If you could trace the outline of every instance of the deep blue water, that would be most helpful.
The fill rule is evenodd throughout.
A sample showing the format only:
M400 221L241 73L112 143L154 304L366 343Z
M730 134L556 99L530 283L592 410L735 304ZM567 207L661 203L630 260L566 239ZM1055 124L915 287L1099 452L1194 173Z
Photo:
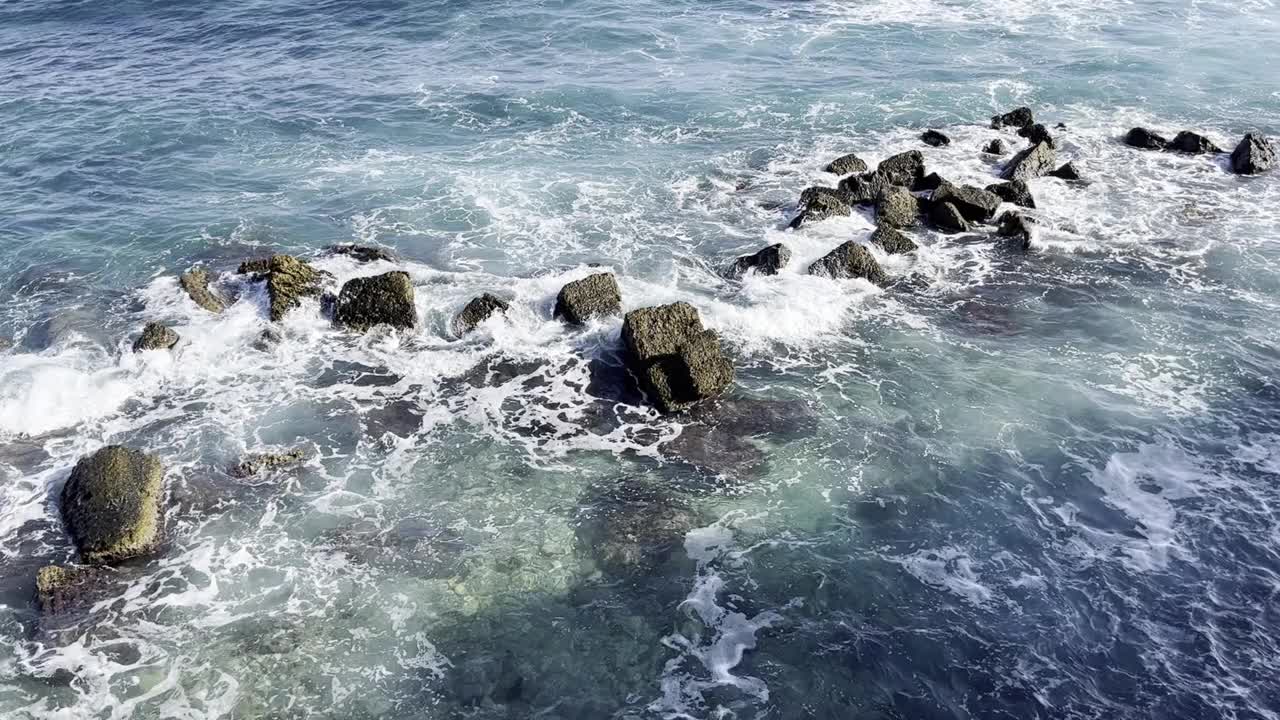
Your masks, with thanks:
M1166 2L946 0L855 2L79 2L0 3L0 716L20 718L1280 718L1280 202L1280 174L1241 179L1221 159L1140 152L1119 143L1129 126L1201 130L1228 148L1246 131L1280 135L1280 11L1271 0ZM999 168L978 149L996 135L987 118L1022 103L1033 107L1091 183L1033 180L1041 229L1030 253L1014 252L981 233L953 237L916 229L917 254L879 258L896 283L888 289L803 275L808 263L873 227L864 214L786 230L801 189L837 181L820 168L847 151L873 162L914 147L946 178L985 186ZM169 497L164 550L119 570L99 602L58 633L47 632L32 596L38 567L75 560L56 497L76 459L110 442L141 446L164 460ZM739 372L728 406L711 419L658 419L616 392L620 318L572 331L550 318L558 289L597 265L617 273L627 309L685 299L719 332ZM233 273L240 260L275 251L306 256L341 280L391 269L324 255L324 247L351 240L394 248L415 285L420 329L359 337L332 328L312 300L285 318L278 346L256 348L267 322L263 288ZM297 446L309 451L305 466L254 484L226 475L241 453ZM782 274L728 282L717 271L735 255L784 241L796 257ZM657 526L651 563L623 572L603 558L601 536ZM177 290L177 274L202 264L237 302L221 316L202 311ZM449 322L468 299L488 290L513 301L508 315L459 340ZM172 353L129 353L133 337L148 320L170 322L184 339ZM923 148L917 135L928 126L950 134L950 147Z

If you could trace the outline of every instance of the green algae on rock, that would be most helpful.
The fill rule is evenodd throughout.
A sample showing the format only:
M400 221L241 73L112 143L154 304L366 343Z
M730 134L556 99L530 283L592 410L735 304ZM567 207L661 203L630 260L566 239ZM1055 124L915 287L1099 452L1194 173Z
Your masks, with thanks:
M163 467L156 457L124 446L107 446L80 460L74 468L61 493L61 510L64 521L85 562L93 564L109 564L148 553L158 541L161 516L160 504L163 485Z

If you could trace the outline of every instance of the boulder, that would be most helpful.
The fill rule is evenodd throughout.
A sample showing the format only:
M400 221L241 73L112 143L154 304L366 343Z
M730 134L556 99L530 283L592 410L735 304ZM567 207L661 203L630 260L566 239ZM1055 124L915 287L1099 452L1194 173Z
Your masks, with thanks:
M934 202L930 208L929 219L938 228L947 232L968 232L971 227L960 211L952 204L948 202Z
M160 507L163 485L163 467L157 458L137 450L119 446L107 446L80 460L73 469L61 493L61 511L63 519L85 562L92 564L110 564L149 552L158 543L161 518Z
M1021 213L1011 211L1003 214L999 220L998 234L1003 237L1013 239L1015 246L1024 251L1030 249L1032 240L1034 220Z
M621 294L613 273L597 273L569 283L564 286L558 295L553 317L561 318L570 324L583 325L592 317L604 317L621 312Z
M1167 147L1168 143L1167 139L1145 128L1135 127L1128 131L1124 139L1125 144L1134 147L1142 149L1163 150Z
M815 186L803 190L798 206L799 212L789 226L793 229L797 228L806 222L815 222L835 216L848 216L853 212L846 195L839 190L825 187Z
M935 190L947 181L935 172L929 174L918 181L911 189L914 191L930 191Z
M679 412L700 401L719 395L731 385L734 379L734 369L721 349L718 335L713 331L703 329L697 310L684 301L671 304L634 310L625 315L622 331L628 368L653 403L664 413Z
M917 244L904 234L896 229L882 226L876 228L869 238L870 242L878 246L888 254L902 254L918 250Z
M994 218L996 211L1002 201L1001 197L992 192L967 185L959 186L949 183L945 183L933 192L932 199L934 203L948 203L954 206L968 222L987 222Z
M1050 176L1065 180L1074 181L1082 180L1082 176L1078 169L1073 162L1067 162L1049 174Z
M1016 108L1013 110L1003 114L993 116L991 122L991 127L996 130L1005 127L1023 128L1034 124L1033 114L1030 108L1024 106Z
M865 173L868 169L868 164L855 154L846 154L829 163L824 169L825 172L831 173L842 176L858 173Z
M989 141L983 148L983 152L987 154L1002 156L1008 153L1008 147L1004 140L999 138Z
M840 201L850 205L857 204L871 204L895 186L878 173L867 173L860 175L852 175L842 180L839 185L838 197Z
M237 271L242 274L250 274L266 281L269 300L269 316L272 321L280 321L289 310L300 305L301 298L318 295L321 290L321 282L326 274L315 270L308 263L293 256L279 254L271 257L244 261Z
M49 565L40 569L36 576L36 597L43 617L42 622L53 616L87 609L101 594L105 584L113 575L112 571L104 568L85 566L67 566Z
M919 207L918 202L914 195L902 188L894 188L881 197L876 206L876 217L878 225L896 228L905 228L916 224L919 213Z
M286 452L278 453L258 453L246 455L236 465L231 468L230 473L233 477L246 478L274 471L292 465L298 464L306 459L306 453L301 447Z
M1032 145L1040 143L1046 143L1051 147L1057 147L1052 136L1043 124L1037 123L1020 129L1017 134L1021 137L1027 138Z
M213 313L221 313L227 304L210 290L208 272L200 268L196 268L183 273L179 279L180 285L197 305Z
M390 250L381 247L355 244L339 244L330 246L326 249L329 254L346 256L363 263L378 261L394 262L397 258Z
M884 284L888 278L876 259L864 246L852 241L847 241L836 248L827 255L811 264L808 270L808 274L825 276L837 279L863 278L875 284Z
M167 350L172 348L179 342L180 338L176 332L164 324L154 322L150 322L145 325L141 334L134 342L132 348L135 353L147 350Z
M932 129L927 129L921 136L921 140L927 145L934 147L940 147L949 145L951 141L949 137L939 131Z
M1053 169L1056 158L1056 153L1053 147L1047 143L1040 142L1025 149L1014 156L1005 167L1001 177L1006 180L1019 180L1026 181L1044 175Z
M774 275L791 260L791 251L784 245L779 243L767 247L753 254L738 257L726 271L726 275L731 278L739 278L743 276L749 271L753 271L759 275Z
M343 284L334 309L334 321L339 325L363 332L375 326L384 324L395 328L406 329L414 327L417 323L414 290L408 274L402 271L393 271L379 275L352 279Z
M1275 147L1267 138L1250 133L1245 135L1230 156L1232 171L1238 174L1258 174L1272 169L1277 164L1277 155Z
M1036 205L1027 183L1021 180L1017 180L990 185L984 189L999 196L1003 201L1023 207L1034 209Z
M495 313L505 313L509 308L509 303L502 299L490 293L485 293L480 296L472 299L467 304L454 318L452 324L452 329L455 335L459 337L468 333Z
M1206 137L1190 131L1180 131L1167 146L1168 150L1192 154L1216 154L1224 151Z
M925 165L923 156L918 150L912 150L892 156L881 162L877 169L876 173L889 184L905 187L913 187L925 174Z

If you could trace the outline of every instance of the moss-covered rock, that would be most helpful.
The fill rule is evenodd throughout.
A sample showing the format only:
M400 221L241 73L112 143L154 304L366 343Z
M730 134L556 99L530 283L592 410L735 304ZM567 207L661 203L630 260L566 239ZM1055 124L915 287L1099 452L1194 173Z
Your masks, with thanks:
M730 278L741 278L751 270L758 275L774 275L791 260L791 252L785 245L778 243L767 247L753 254L738 257L725 271L725 275Z
M42 613L47 616L60 614L85 608L99 592L105 580L110 577L110 572L101 568L82 566L65 566L51 565L42 568L37 572L36 581L37 600Z
M134 353L146 350L168 350L175 346L180 340L180 336L173 330L162 323L150 322L144 328L141 334L134 342L132 348Z
M846 154L830 162L824 169L827 172L842 176L857 173L865 173L868 169L868 164L855 154Z
M485 293L480 296L472 299L453 319L452 328L455 335L460 336L467 334L495 313L505 313L509 308L509 303L502 299L489 293Z
M309 263L292 256L279 254L270 257L250 260L243 262L238 269L238 273L255 275L266 280L269 302L269 316L272 321L280 321L289 310L298 306L302 297L319 295L325 274L314 269Z
M413 286L407 272L394 271L379 275L352 279L344 284L339 294L334 312L334 319L337 324L359 331L364 331L374 326L383 324L400 329L413 328L417 323Z
M906 228L916 224L919 213L919 204L917 198L904 188L894 188L882 196L876 206L876 215L877 225L895 228Z
M722 351L717 333L703 328L696 309L684 301L672 304L635 310L625 315L622 334L627 354L627 365L648 396L661 411L669 413L686 409L699 401L719 395L732 384L734 376L733 366Z
M618 314L621 310L621 293L613 273L597 273L565 285L558 295L553 315L575 325L583 324L590 318Z
M809 274L829 277L836 279L862 278L876 284L882 284L887 281L887 276L873 255L862 245L853 241L846 241L827 255L811 264L808 270Z
M220 313L226 308L226 303L210 290L208 272L200 268L196 268L183 273L180 277L179 281L182 288L197 305L213 313Z
M163 489L163 467L157 458L137 450L120 446L108 446L80 460L74 468L61 493L61 510L64 521L85 562L93 564L109 564L147 553L154 548L159 539L161 518L160 506Z

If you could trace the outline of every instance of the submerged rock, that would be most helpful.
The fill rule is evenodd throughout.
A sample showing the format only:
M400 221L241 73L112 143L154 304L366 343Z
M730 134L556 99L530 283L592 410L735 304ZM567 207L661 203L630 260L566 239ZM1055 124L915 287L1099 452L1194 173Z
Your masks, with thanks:
M847 154L834 160L825 167L823 171L842 176L857 173L865 173L868 169L868 164L855 154Z
M208 272L200 267L183 273L179 279L180 285L197 305L213 313L221 313L227 304L210 290Z
M582 551L592 556L599 567L606 573L625 576L650 572L666 562L673 552L680 549L687 533L701 524L697 514L685 501L662 484L646 479L626 478L619 481L590 489L577 513L575 533Z
M892 156L881 162L877 169L876 173L890 184L903 187L913 187L925 174L925 165L923 156L918 150L912 150Z
M993 116L991 122L991 128L998 129L1006 127L1023 128L1034 124L1033 114L1030 108L1023 106L1015 109L1006 113Z
M1011 211L1003 214L999 220L998 234L1003 237L1012 239L1017 247L1024 251L1030 249L1032 242L1034 220L1021 213Z
M477 326L491 317L496 313L505 313L509 308L509 303L502 299L489 293L485 293L480 296L472 299L454 318L451 326L455 335L460 337L474 330Z
M1238 174L1258 174L1272 169L1277 164L1277 152L1272 143L1265 137L1251 133L1245 135L1230 156L1232 171Z
M987 222L992 219L1002 201L1001 197L992 192L967 185L959 186L949 183L944 183L932 193L932 200L936 203L948 203L954 206L968 222Z
M558 295L553 316L562 319L571 324L580 325L595 317L604 317L621 313L621 294L614 275L610 273L597 273L569 283L564 286Z
M753 254L738 257L725 272L726 276L732 278L741 278L749 271L753 271L759 275L774 275L791 260L791 251L784 245L779 243L767 247Z
M1017 134L1021 137L1027 138L1032 145L1040 143L1046 143L1051 147L1056 147L1056 144L1051 134L1043 124L1036 123L1020 129Z
M932 129L927 129L921 136L921 140L927 145L934 147L940 147L949 145L951 141L949 137L939 131Z
M947 232L967 232L972 228L961 212L951 202L935 202L930 205L929 219L936 227Z
M330 552L342 553L349 561L382 569L411 574L416 577L437 578L454 576L463 571L463 558L467 547L460 532L422 518L410 518L398 522L390 528L383 528L372 522L360 522L328 532L320 540L319 547Z
M880 247L888 254L900 254L912 252L919 249L916 243L897 229L882 226L876 228L869 238L870 242Z
M1021 180L1016 180L986 186L986 190L998 196L1005 202L1031 209L1036 207L1035 201L1026 182Z
M877 225L895 228L905 228L916 224L919 213L919 204L914 195L902 188L894 188L882 196L876 206Z
M1168 144L1168 140L1162 136L1145 128L1139 127L1135 127L1128 131L1124 139L1125 144L1141 149L1164 150Z
M180 337L174 330L163 324L156 322L148 322L144 328L141 334L133 344L132 349L135 353L147 350L166 350L171 349L180 341Z
M1167 146L1168 150L1192 154L1216 154L1224 151L1206 137L1190 131L1180 131Z
M1055 149L1047 143L1040 142L1018 153L1006 166L1001 177L1006 180L1020 180L1025 181L1042 176L1052 170L1056 159Z
M702 400L720 395L733 383L734 368L721 349L719 338L714 331L703 329L697 310L684 301L672 304L635 310L625 314L622 336L627 353L627 365L645 392L662 412L669 413L683 410Z
M113 576L112 572L104 568L85 566L66 566L51 565L41 568L36 574L36 594L41 613L46 617L87 609L102 592L104 582Z
M259 453L247 455L231 468L230 474L234 477L241 478L246 478L274 471L285 467L303 462L306 458L306 453L301 447L286 452L278 453Z
M416 326L417 320L413 286L407 272L394 271L375 276L355 278L343 284L334 311L334 319L337 324L359 331L365 331L376 325L388 325L395 328L406 329Z
M308 263L293 256L279 254L268 258L262 258L246 261L239 267L238 273L254 275L266 280L269 302L269 316L272 321L280 321L289 310L300 305L301 298L318 295L321 290L321 282L326 275L314 269Z
M836 248L827 255L811 264L808 270L809 274L829 277L837 279L863 278L875 284L884 284L888 278L874 256L862 245L852 241L847 241Z
M845 194L836 189L817 186L803 190L798 206L799 212L789 225L793 229L797 228L807 222L814 222L837 216L847 216L852 213L852 209ZM841 182L842 187L845 181Z
M740 482L761 475L767 466L767 455L746 437L737 433L730 427L712 424L692 423L684 426L676 438L662 445L661 450L666 458L678 461L697 470L722 479Z
M158 542L161 517L160 509L163 481L163 467L156 457L123 446L108 446L80 460L74 468L61 493L61 512L68 529L85 562L93 564L110 564L149 552Z
M1067 162L1049 174L1050 176L1069 181L1078 181L1082 179L1082 176L1078 169L1073 162Z
M394 262L397 258L390 250L381 247L355 244L340 244L330 246L326 249L330 254L350 257L359 262L364 263L378 261Z
M983 148L983 152L992 155L1002 156L1008 153L1008 147L1004 140L998 138L990 141Z

